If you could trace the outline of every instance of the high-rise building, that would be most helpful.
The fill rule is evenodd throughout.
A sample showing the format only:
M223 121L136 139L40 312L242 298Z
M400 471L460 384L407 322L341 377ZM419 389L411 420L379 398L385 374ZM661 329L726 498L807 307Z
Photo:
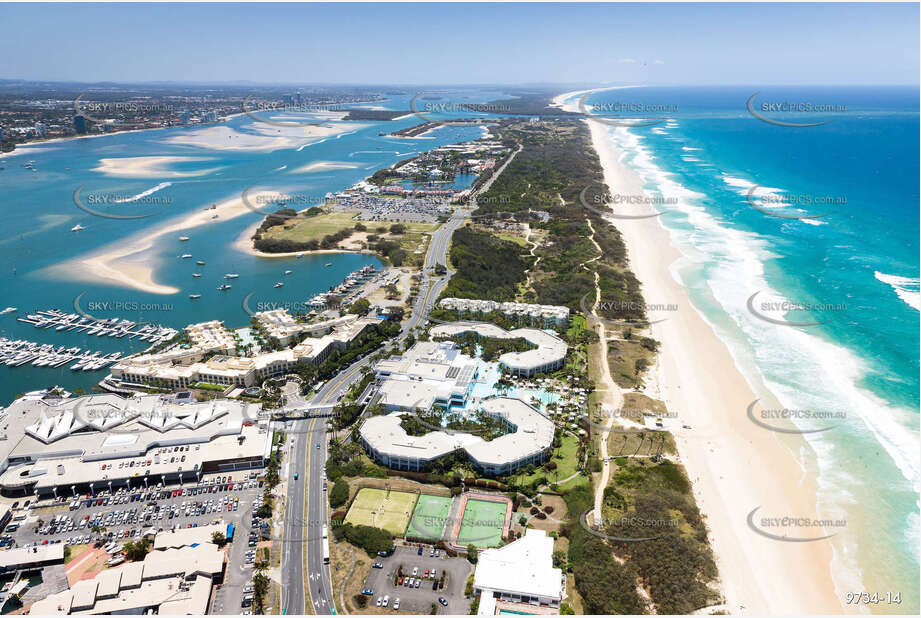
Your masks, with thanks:
M83 134L87 133L88 125L85 117L78 114L73 117L73 122L75 131L79 134Z
M43 123L39 122L35 124L35 128L36 134L40 137L45 137L47 134L47 126Z
M180 112L179 116L181 124L186 125L190 124L190 112L187 110L183 110L185 111Z

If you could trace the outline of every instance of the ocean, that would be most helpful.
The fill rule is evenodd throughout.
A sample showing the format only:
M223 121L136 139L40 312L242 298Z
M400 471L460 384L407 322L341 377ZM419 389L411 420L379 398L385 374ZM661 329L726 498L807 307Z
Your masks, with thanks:
M918 612L919 446L919 105L917 88L802 88L780 87L688 88L642 87L593 92L584 102L585 110L608 118L610 137L623 152L623 162L639 173L672 240L683 256L675 271L695 305L729 347L743 375L760 377L801 429L833 429L803 434L799 445L802 460L818 480L820 518L847 519L847 526L833 537L835 580L841 594L856 590L901 591L901 606L872 607L871 612Z
M295 144L280 142L270 148L262 147L287 130L241 114L218 126L233 131L238 148L231 150L209 146L196 136L209 126L140 131L21 147L0 160L0 210L4 224L0 236L0 308L17 307L17 312L0 315L0 337L126 354L146 349L148 342L39 329L16 320L36 310L55 308L71 314L78 309L99 318L116 317L180 328L192 322L222 319L229 328L247 327L250 319L243 302L253 311L282 307L304 311L307 300L341 282L350 273L366 265L383 265L374 255L348 253L309 255L299 258L257 258L232 246L243 231L279 206L252 201L253 212L224 222L220 219L185 232L189 241L179 242L180 231L162 238L144 258L154 265L153 281L180 289L175 294L151 294L105 282L76 280L58 268L61 263L92 253L124 237L143 233L178 217L240 195L246 189L284 192L296 196L288 206L300 209L323 202L326 193L340 191L384 168L424 150L482 137L483 127L447 126L421 139L396 139L380 135L423 122L415 115L392 121L332 121L320 115L286 113L258 116L281 121L304 120L345 128L344 132ZM0 407L20 393L52 386L89 389L109 371L75 372L66 365L58 369L0 365ZM111 171L103 160L138 157L185 157L164 162L153 173ZM393 96L379 106L399 110L409 109L410 95ZM112 219L95 216L86 210L147 216L136 219ZM225 273L239 274L228 291L217 291ZM467 93L487 101L494 93ZM469 184L471 177L455 179L458 184ZM191 293L201 293L201 299L189 299ZM274 288L275 281L284 281L284 287ZM75 224L86 228L72 233Z

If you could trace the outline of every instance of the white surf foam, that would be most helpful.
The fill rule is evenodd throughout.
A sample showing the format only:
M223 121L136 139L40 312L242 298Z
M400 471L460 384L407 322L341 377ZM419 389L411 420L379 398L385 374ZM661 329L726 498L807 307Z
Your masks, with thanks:
M876 271L874 273L876 279L891 286L900 299L907 304L917 310L921 311L921 279L905 277L887 274Z
M685 256L685 262L704 274L706 285L725 315L703 316L726 343L740 370L750 384L763 383L784 407L792 409L845 410L848 418L841 431L864 443L877 442L889 457L889 463L897 476L886 479L887 484L901 483L916 492L919 486L919 446L916 412L895 407L858 386L868 368L856 354L815 332L780 326L770 328L747 310L746 301L755 291L784 299L784 295L771 288L765 277L764 262L773 256L766 241L756 234L727 226L700 205L700 195L688 190L673 179L674 175L659 168L639 137L625 130L611 132L619 147L631 153L626 159L647 183L664 196L680 198L670 208L686 215L684 222L676 218L674 223L658 220ZM874 480L856 477L848 471L854 454L846 451L848 443L831 432L804 435L815 455L818 472L820 513L839 514L853 497L849 490L856 487L872 493ZM846 548L844 558L848 563L838 566L848 572L837 584L859 575L854 548ZM723 174L721 180L744 195L755 185L747 180ZM918 280L898 277L899 288L914 287L903 300L917 303ZM894 276L876 273L879 280ZM906 542L913 533L905 529ZM777 192L781 189L758 188Z

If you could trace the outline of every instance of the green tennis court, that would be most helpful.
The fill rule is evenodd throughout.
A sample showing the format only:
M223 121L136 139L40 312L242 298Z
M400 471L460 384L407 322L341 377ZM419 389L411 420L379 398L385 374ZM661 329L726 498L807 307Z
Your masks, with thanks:
M472 544L480 548L498 546L502 539L502 533L505 522L507 506L505 502L471 499L467 499L457 543L464 546Z
M403 536L413 510L416 497L415 493L382 490L373 488L362 488L356 495L346 516L345 521L354 525L366 525L383 529L397 536Z
M436 496L422 494L418 498L414 512L405 536L436 540L441 540L451 506L452 498Z

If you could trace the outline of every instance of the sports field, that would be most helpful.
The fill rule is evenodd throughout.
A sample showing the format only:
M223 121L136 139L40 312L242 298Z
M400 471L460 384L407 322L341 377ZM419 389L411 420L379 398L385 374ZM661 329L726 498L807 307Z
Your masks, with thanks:
M372 526L386 530L397 536L403 536L412 514L418 494L408 492L390 491L372 488L362 488L355 497L345 519L347 524Z
M441 539L451 506L452 498L424 494L419 496L406 536L435 540Z
M468 499L464 511L460 531L458 535L457 543L462 546L472 544L480 548L498 546L502 539L502 532L506 516L506 503L486 500Z

